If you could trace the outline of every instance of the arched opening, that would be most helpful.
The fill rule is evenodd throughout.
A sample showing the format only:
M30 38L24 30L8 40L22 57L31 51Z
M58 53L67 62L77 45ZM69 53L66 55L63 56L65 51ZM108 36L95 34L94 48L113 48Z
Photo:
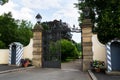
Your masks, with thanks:
M111 48L111 58L112 70L115 71L120 71L120 61L119 63L120 57L120 42L114 41L116 42L112 42L110 46Z

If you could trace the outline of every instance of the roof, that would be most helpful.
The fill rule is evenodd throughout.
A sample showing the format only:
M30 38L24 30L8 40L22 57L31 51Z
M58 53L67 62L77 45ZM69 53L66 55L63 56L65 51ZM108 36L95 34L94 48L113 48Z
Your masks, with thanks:
M19 42L14 42L8 45L10 46L15 45L20 46L24 46Z

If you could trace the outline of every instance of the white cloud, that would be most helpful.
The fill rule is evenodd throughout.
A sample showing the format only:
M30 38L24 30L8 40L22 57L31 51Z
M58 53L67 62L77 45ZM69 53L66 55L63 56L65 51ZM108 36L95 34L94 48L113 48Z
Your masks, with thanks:
M36 9L45 9L56 8L60 7L60 4L59 4L61 0L34 0L36 1L32 0L27 1L29 0L21 0L24 6L29 8Z
M53 17L56 17L61 16L61 18L64 17L64 18L69 17L70 18L74 18L79 16L76 9L69 7L71 8L65 8L60 10L53 14Z
M71 0L73 1L68 0L64 1L65 0L34 0L36 1L32 0L21 0L21 2L20 3L16 3L15 0L9 0L9 2L2 6L0 6L0 15L4 13L4 12L8 12L11 11L13 15L14 18L18 19L22 19L29 20L33 22L36 20L34 19L35 15L39 12L36 11L40 11L41 12L42 10L46 10L46 13L47 11L49 15L49 11L53 10L57 10L55 11L54 12L54 13L49 16L47 15L42 16L46 18L45 22L46 21L50 20L59 19L57 20L61 19L65 22L66 22L72 26L74 24L78 26L78 16L79 16L77 12L77 10L78 9L74 8L73 2L75 2L78 0Z
M13 17L17 19L21 19L30 20L33 18L32 15L33 11L31 9L27 8L22 8L19 10L13 11Z
M26 7L21 7L21 8L19 8L20 6L17 3L14 3L13 1L10 0L9 2L2 6L0 6L0 15L4 13L12 12L13 17L17 19L32 20L33 17L32 17L33 10L29 8ZM18 8L18 9L17 8Z
M11 1L9 1L9 2L5 4L2 6L0 6L0 15L4 13L11 12L9 11L14 11L14 8L18 6L19 5L15 4Z
M78 25L78 18L79 16L77 8L73 8L75 7L74 4L69 1L69 3L65 5L60 9L53 14L53 19L56 18L61 19L67 22L72 26L74 23L77 27Z

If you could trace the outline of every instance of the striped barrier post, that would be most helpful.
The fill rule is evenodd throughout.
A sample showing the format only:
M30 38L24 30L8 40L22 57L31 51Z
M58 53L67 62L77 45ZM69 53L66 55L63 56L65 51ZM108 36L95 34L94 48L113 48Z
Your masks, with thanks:
M109 43L106 45L107 53L107 66L108 72L111 72L112 70L111 57L111 49L110 48L111 42L107 42Z
M23 56L23 47L24 46L20 45L16 48L16 65L19 66L20 66L20 62Z
M9 66L11 63L11 49L12 51L11 47L12 48L10 44L9 49Z

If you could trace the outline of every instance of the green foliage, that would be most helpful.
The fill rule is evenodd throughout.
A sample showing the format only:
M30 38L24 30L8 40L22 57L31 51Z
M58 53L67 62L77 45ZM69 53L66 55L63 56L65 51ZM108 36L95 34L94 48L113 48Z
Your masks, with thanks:
M44 30L49 30L49 26L45 23L44 22L42 23L41 24Z
M4 44L5 42L5 45L6 47L15 40L15 37L17 37L16 34L17 24L15 23L15 19L13 19L11 13L7 13L9 14L5 14L1 16L0 17L0 32L1 34L0 39ZM14 35L14 36L13 37L13 35Z
M91 67L95 68L94 69L98 68L102 69L105 68L105 62L104 61L94 60L95 61L91 62Z
M0 5L3 5L9 1L10 0L0 0Z
M0 42L0 48L6 47L5 46L5 45L1 40Z
M60 21L56 20L52 21L46 22L41 23L41 24L44 29L45 30L54 29L62 31L61 32L61 38L64 39L71 40L72 36L71 32L70 34L71 31L68 24L64 22L63 23L60 19Z
M1 48L8 48L8 45L13 42L19 42L23 44L25 47L29 42L31 36L32 38L32 30L31 32L32 27L31 23L26 21L21 20L23 21L16 20L13 18L12 17L11 13L9 12L10 13L6 13L0 16L0 39L4 44L5 46Z
M82 48L81 43L74 43L76 48L78 52L78 58L81 58L82 56L82 52L81 54L82 50L81 46Z
M75 43L75 45L78 51L81 52L82 47L81 49L81 43Z
M96 25L93 26L93 32L96 32L98 34L98 38L101 43L105 44L109 41L115 38L119 38L120 40L120 26L119 28L120 24L120 1L118 0L86 0L82 2L80 1L79 0L78 4L76 4L76 6L79 10L83 10L82 7L83 9L86 4L90 9L90 18L94 24L96 23ZM80 19L78 20L82 21L81 19L84 19L82 18ZM82 12L81 15L83 14Z
M33 37L32 32L32 24L33 23L29 22L23 20L18 23L21 25L18 26L17 33L18 36L16 40L17 41L23 44L24 44L24 46L28 45L31 37Z
M69 40L62 39L61 42L61 57L62 61L66 61L68 58L72 58L73 59L78 58L78 52L75 46L72 42L68 41Z
M61 49L60 48L60 41L56 41L56 42L51 41L50 44L50 48L49 46L50 50L50 53L54 55L55 53L56 55L57 50Z

